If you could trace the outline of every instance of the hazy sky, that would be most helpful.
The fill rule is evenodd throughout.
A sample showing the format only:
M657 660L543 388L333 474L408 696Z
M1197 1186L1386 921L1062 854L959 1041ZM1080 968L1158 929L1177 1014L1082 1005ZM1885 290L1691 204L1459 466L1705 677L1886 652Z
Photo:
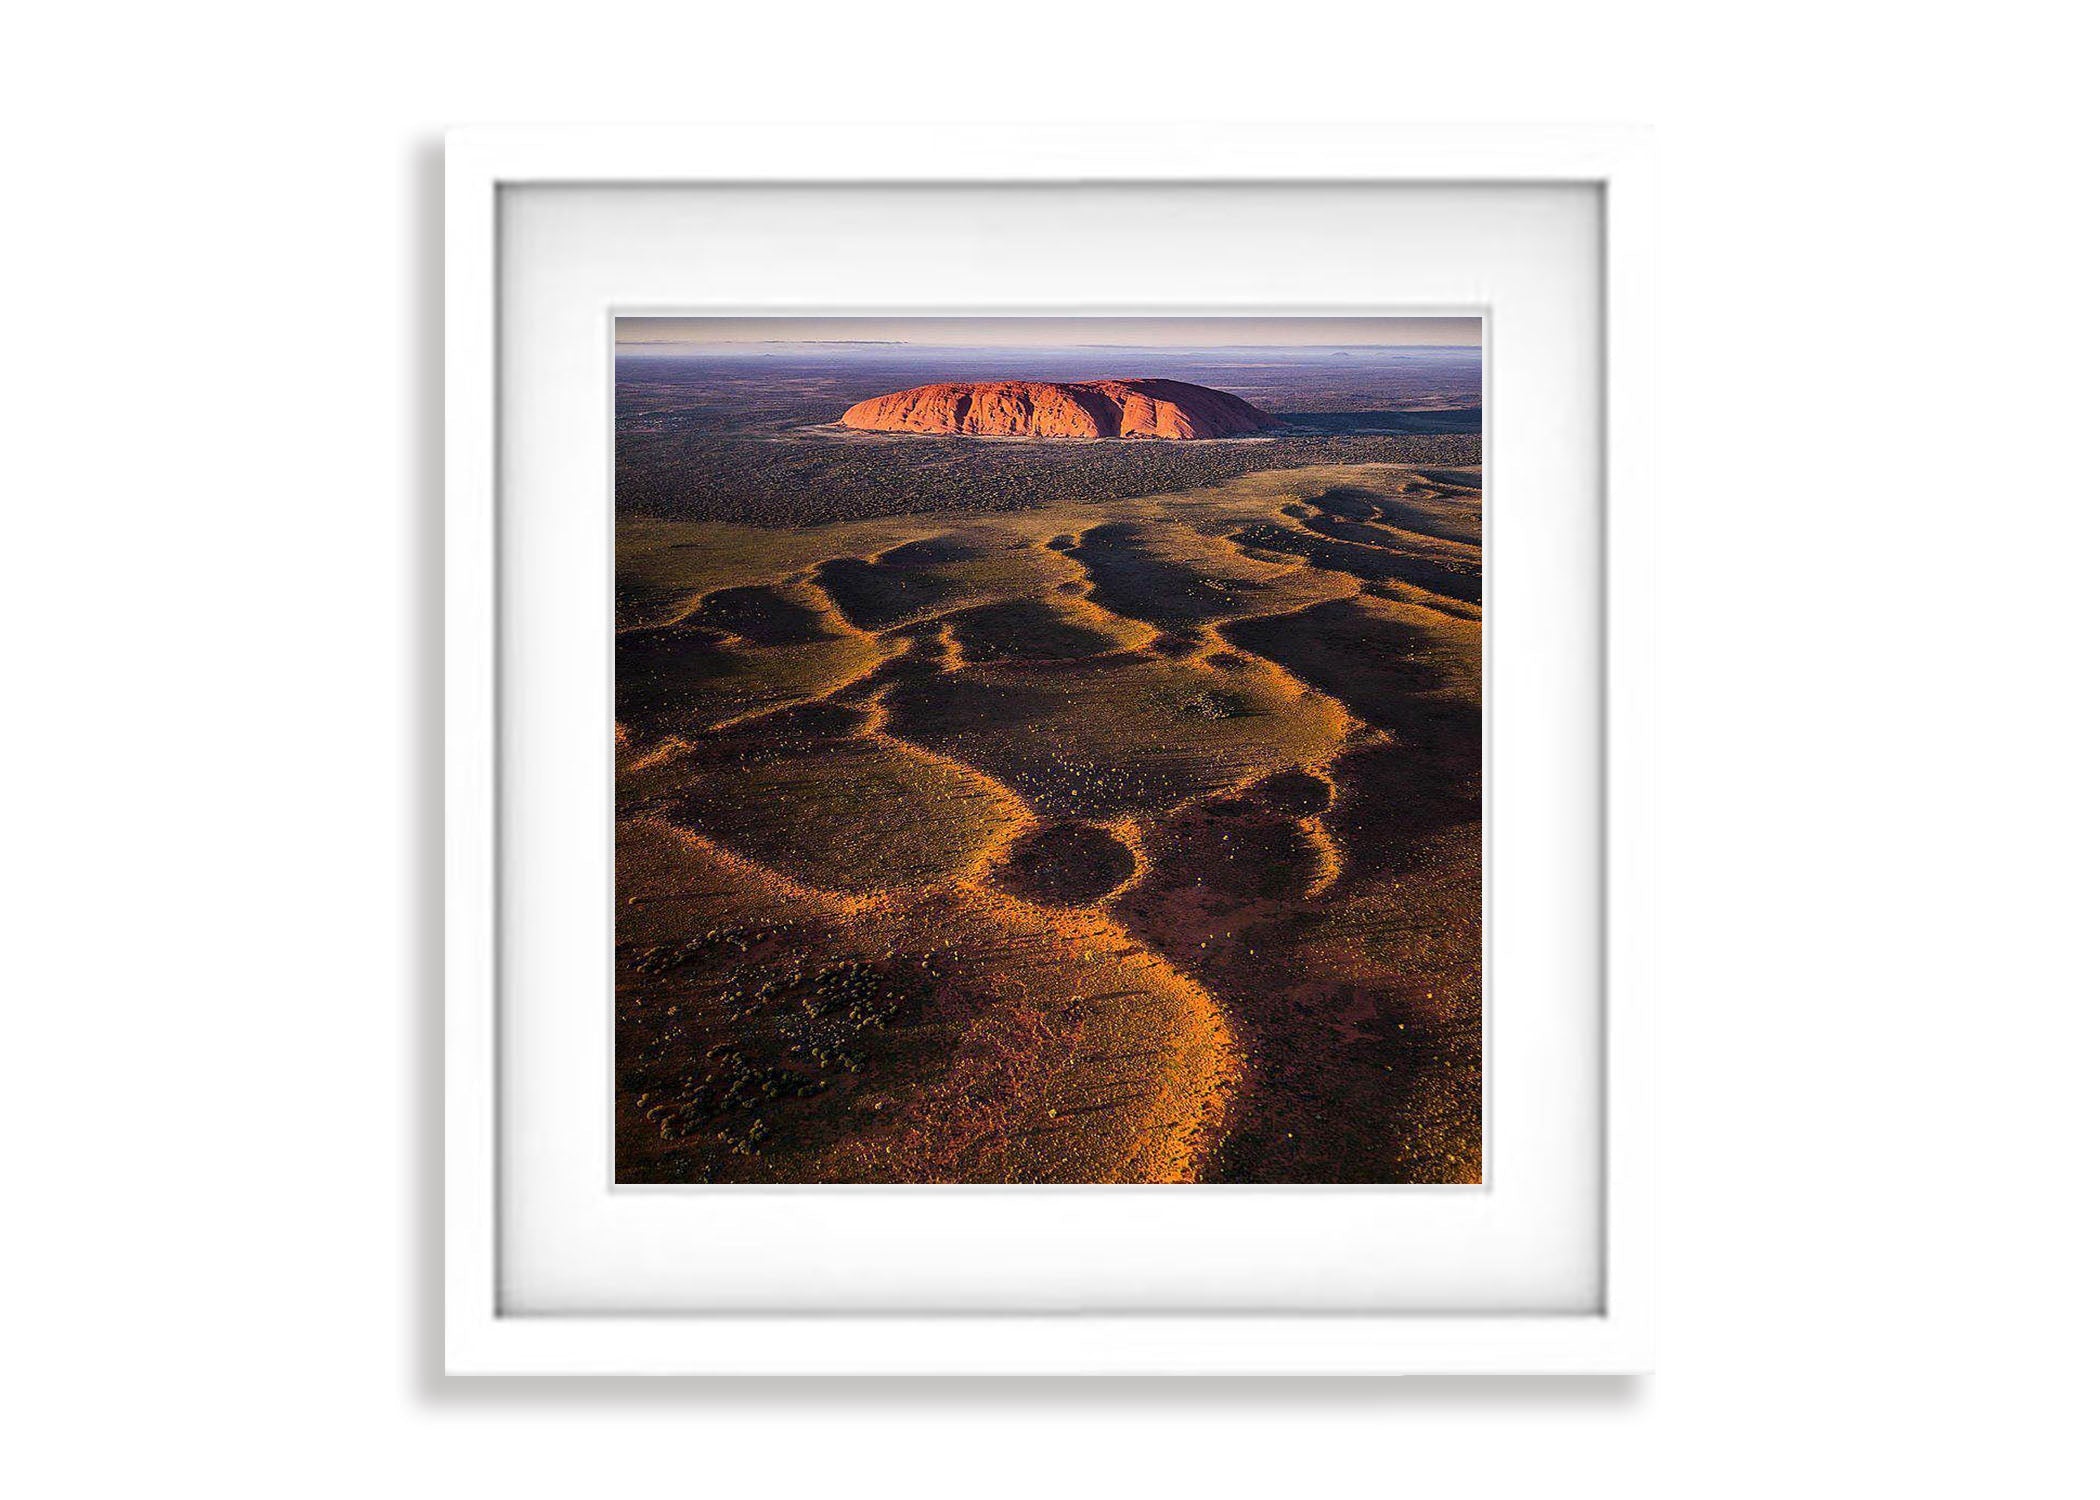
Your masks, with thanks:
M993 318L935 317L731 317L709 318L620 317L617 324L617 347L629 352L772 342L846 341L951 346L1066 347L1088 346L1407 345L1479 346L1482 321L1476 317L1126 317L1104 318L1042 316Z

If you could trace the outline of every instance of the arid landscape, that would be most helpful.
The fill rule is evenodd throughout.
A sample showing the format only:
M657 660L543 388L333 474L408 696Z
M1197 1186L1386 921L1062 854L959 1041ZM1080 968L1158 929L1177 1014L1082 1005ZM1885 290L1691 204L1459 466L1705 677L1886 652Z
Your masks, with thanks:
M1163 344L1116 348L774 341L631 353L623 324L617 403L616 1176L627 1183L1468 1183L1481 1176L1481 492L1478 346Z

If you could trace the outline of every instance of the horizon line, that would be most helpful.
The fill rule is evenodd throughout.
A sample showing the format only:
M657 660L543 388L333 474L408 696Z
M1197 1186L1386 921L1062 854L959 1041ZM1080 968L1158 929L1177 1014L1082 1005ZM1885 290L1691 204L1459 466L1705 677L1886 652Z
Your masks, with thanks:
M988 349L1033 352L1064 350L1157 350L1182 351L1211 349L1280 351L1305 349L1426 350L1479 352L1484 346L1478 343L1421 342L1409 343L1370 343L1343 341L1328 343L1248 343L1244 344L1082 343L1058 344L942 343L901 340L781 340L694 339L631 340L615 338L617 349L664 348L691 350L718 350L722 349L844 347L884 349Z
M1126 315L1111 314L871 315L742 315L686 316L639 313L614 316L614 342L643 347L728 348L762 345L816 345L953 348L1086 348L1159 347L1182 348L1479 348L1485 340L1485 315L1212 314Z

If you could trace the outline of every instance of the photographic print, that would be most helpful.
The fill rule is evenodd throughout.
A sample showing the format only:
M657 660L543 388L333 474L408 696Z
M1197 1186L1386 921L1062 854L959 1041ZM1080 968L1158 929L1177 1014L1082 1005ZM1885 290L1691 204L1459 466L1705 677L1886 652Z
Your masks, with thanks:
M620 1183L1477 1183L1482 1172L1482 321L1472 317L618 318L615 356L615 1175Z

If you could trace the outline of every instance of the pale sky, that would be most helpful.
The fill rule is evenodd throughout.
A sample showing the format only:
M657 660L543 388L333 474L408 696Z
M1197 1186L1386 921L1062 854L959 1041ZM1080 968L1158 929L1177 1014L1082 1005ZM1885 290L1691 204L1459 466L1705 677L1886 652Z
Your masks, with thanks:
M1055 347L1114 346L1479 346L1482 321L1477 317L1036 317L724 317L710 318L622 317L617 320L617 348L632 353L776 342L848 342L945 346Z

